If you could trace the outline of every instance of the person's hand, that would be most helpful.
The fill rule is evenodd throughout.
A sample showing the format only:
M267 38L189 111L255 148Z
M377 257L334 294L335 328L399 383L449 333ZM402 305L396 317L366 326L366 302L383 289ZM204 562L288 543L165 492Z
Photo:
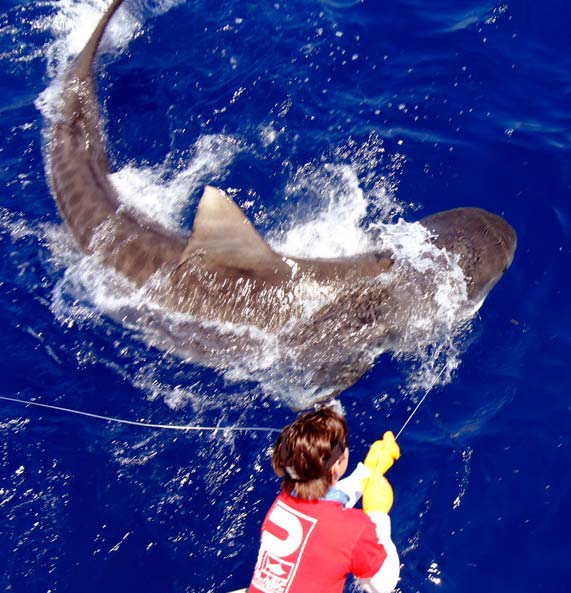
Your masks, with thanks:
M371 475L367 481L363 493L363 509L367 514L376 511L388 514L394 502L394 495L393 490L388 480L382 475L377 473Z
M377 511L385 513L389 513L394 501L394 495L393 490L389 482L383 475L393 466L395 460L400 457L400 449L395 439L394 434L390 431L386 431L382 439L378 440L371 446L364 463L371 473L367 480L364 482L363 493L363 510L367 513L373 511Z
M375 474L384 475L386 472L400 456L400 449L395 439L394 435L391 431L387 431L380 440L375 441L370 448L364 463L371 471L373 475Z

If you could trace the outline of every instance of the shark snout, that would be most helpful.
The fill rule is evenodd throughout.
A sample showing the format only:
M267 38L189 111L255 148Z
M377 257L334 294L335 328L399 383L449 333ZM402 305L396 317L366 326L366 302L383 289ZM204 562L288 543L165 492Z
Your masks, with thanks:
M429 215L420 221L434 236L433 243L458 257L458 261L466 279L468 298L472 301L482 301L512 263L517 245L517 236L512 226L500 216L478 208L460 208Z
M491 237L492 244L488 249L494 249L503 256L505 264L502 269L502 273L506 271L512 263L517 245L517 236L513 227L503 218L490 212L480 211L483 221L483 234Z

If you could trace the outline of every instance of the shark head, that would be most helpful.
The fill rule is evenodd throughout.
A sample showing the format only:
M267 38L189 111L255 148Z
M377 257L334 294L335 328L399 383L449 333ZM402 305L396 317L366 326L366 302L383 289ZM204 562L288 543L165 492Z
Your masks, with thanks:
M460 208L436 213L424 218L419 222L434 235L432 241L437 247L445 249L458 257L458 263L466 277L468 299L478 308L492 289L512 263L517 243L517 237L513 227L502 218L490 212L477 208Z

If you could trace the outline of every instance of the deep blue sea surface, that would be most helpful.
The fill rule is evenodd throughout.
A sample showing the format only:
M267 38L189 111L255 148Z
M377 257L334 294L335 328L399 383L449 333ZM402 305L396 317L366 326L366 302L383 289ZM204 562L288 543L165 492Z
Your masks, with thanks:
M368 444L388 429L398 431L429 384L436 384L400 438L402 457L389 474L395 490L392 532L402 559L400 593L563 593L571 588L571 283L571 7L564 1L506 0L284 0L257 2L242 0L127 0L104 40L98 76L114 179L122 194L166 226L188 228L205 183L230 190L259 230L275 244L322 256L355 251L369 221L415 220L434 211L465 205L482 207L502 215L516 228L519 242L515 260L468 328L414 353L383 354L370 372L338 398L350 425L353 463L365 455ZM125 425L0 400L0 590L18 593L224 592L247 585L255 562L260 524L279 487L268 459L274 433L203 431L187 432ZM137 303L73 246L46 182L43 154L50 111L64 63L82 47L106 5L100 0L5 0L0 18L0 179L3 190L0 205L0 395L130 420L173 425L283 427L307 402L303 394L283 396L239 369L207 369L150 345L143 328L116 318L125 299ZM435 361L446 373L434 376Z

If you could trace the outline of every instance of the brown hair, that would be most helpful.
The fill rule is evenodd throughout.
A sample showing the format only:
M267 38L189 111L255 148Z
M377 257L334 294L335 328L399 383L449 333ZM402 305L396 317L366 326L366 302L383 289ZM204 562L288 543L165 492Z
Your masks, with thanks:
M297 417L293 423L285 427L275 443L271 466L279 477L283 476L282 489L288 492L294 492L297 497L309 500L317 499L325 495L333 480L331 469L334 464L341 456L347 447L347 426L344 418L330 408L323 408L317 411L304 413Z

